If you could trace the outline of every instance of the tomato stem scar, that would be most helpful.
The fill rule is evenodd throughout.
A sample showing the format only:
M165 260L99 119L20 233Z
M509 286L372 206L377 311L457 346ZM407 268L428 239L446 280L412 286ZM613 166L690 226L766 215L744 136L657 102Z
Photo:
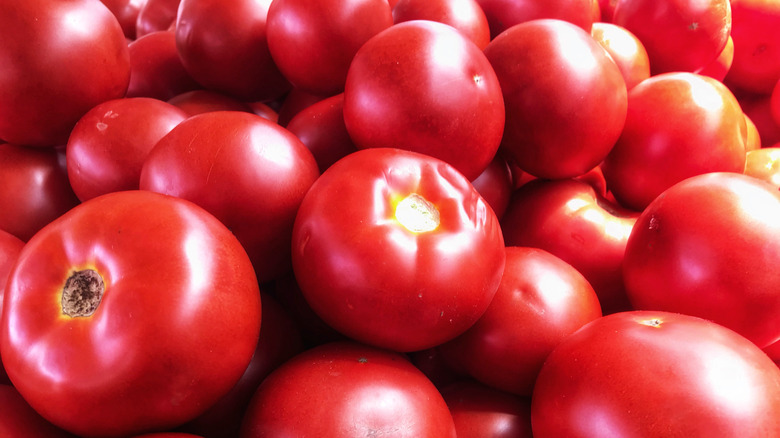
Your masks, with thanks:
M95 271L91 269L74 272L67 280L63 288L61 302L62 310L63 314L72 317L85 317L90 316L95 312L101 301L105 288L102 277Z

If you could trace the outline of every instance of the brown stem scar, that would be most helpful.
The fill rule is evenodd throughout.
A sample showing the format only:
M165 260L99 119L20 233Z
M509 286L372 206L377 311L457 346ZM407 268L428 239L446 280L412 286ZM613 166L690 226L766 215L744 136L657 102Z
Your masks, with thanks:
M84 317L91 316L96 310L101 302L105 287L102 277L95 271L91 269L74 272L67 280L63 288L61 301L62 311L63 314L71 317Z

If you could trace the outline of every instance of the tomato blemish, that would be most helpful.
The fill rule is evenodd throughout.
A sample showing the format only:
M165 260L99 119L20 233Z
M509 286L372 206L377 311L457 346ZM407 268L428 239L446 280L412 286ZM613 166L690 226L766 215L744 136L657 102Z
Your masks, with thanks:
M63 314L70 317L84 317L91 316L96 310L101 302L105 287L102 277L95 271L91 269L84 270L75 272L67 279L63 288L61 301L62 311Z

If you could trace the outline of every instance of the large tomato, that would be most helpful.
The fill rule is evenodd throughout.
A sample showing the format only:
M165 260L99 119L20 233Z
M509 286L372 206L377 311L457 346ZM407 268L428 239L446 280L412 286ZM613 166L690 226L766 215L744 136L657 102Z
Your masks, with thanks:
M478 0L399 0L392 10L393 19L394 23L424 19L444 23L456 28L475 43L479 48L484 49L491 39L490 30L486 16L479 4Z
M274 123L254 114L235 111L216 111L193 116L178 125L160 140L148 155L141 171L139 188L187 199L203 207L223 222L235 235L249 254L260 282L270 281L290 271L290 242L295 216L302 199L319 175L317 164L309 150L290 132Z
M718 81L706 76L685 72L658 74L633 87L628 94L628 112L623 133L604 161L602 168L608 185L615 197L622 205L640 211L665 189L690 176L717 171L742 173L745 163L745 139L747 131L744 116L738 101L728 88Z
M351 438L374 437L423 438L455 438L456 434L452 417L444 400L434 385L402 355L350 342L328 344L310 349L294 357L273 372L261 383L250 404L242 424L241 438L277 437L330 437Z
M627 293L635 308L678 312L706 318L733 329L763 347L780 339L780 295L776 292L780 286L780 271L775 267L780 256L780 192L767 182L738 173L710 173L689 178L669 188L647 207L637 221L626 247L623 270Z
M498 149L504 127L504 107L500 86L492 67L479 47L451 26L427 20L414 20L397 24L373 37L363 45L356 55L349 69L344 95L344 118L348 132L358 148L392 147L423 153L446 161L470 179L476 178L489 164Z
M707 65L717 58L727 43L732 23L730 0L618 0L613 13L612 22L626 28L637 36L648 52L652 74L675 71L693 72Z
M79 200L71 188L66 171L66 158L63 149L25 147L8 144L0 144L0 203L0 228L25 241L46 224L79 203Z
M610 150L620 134L625 120L627 101L626 85L620 70L600 44L591 37L590 33L575 25L561 20L539 19L516 25L496 37L484 50L498 77L506 106L506 123L501 147L521 169L537 177L552 178L576 177L587 172L600 163Z
M622 437L663 438L669 437L772 438L780 436L780 370L759 348L743 337L715 323L691 316L656 311L635 311L609 315L591 322L562 342L548 357L538 377L532 399L531 415L534 438Z
M268 10L267 25L268 47L273 58L282 73L295 87L314 94L328 96L337 94L343 91L350 63L358 50L368 39L391 26L394 22L388 0L274 0Z
M334 328L359 341L400 351L413 351L431 347L453 338L471 326L486 310L498 287L505 264L504 244L498 220L493 211L463 175L443 161L417 153L387 148L374 148L356 152L335 163L313 185L300 206L293 231L293 268L301 290L314 311Z
M10 143L30 145L54 146L64 144L71 129L81 116L98 103L123 96L129 83L130 67L126 40L120 24L108 8L98 0L29 0L25 1L3 0L0 4L0 66L0 138Z
M732 18L731 36L733 40L734 48L733 62L724 80L731 87L756 93L766 94L771 92L773 87L780 77L780 3L775 0L731 0Z
M261 305L258 284L247 254L227 228L200 207L181 199L144 191L128 191L108 194L87 201L46 226L26 244L9 276L5 293L0 342L0 353L11 381L32 407L49 421L80 436L126 436L142 432L170 428L194 418L229 391L246 369L257 343L261 318Z
M149 33L129 43L128 50L130 58L131 74L126 97L148 97L167 100L185 92L197 89L202 87L185 71L177 51L174 31L162 30Z

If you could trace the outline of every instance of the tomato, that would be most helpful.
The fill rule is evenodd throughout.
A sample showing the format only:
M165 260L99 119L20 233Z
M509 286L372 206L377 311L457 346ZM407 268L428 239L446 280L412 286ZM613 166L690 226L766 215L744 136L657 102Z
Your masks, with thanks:
M574 180L562 180L554 181L536 180L526 184L516 191L501 222L506 245L534 247L545 250L567 262L584 275L597 294L603 313L609 313L630 309L624 286L621 267L627 242L639 214L611 203L586 182Z
M592 37L604 47L620 69L625 81L627 89L631 89L637 84L650 76L650 67L648 53L639 39L627 29L611 23L598 22L593 24L591 31Z
M56 146L64 144L72 127L84 113L100 102L124 96L129 82L130 68L126 40L117 19L103 3L93 0L54 1L50 0L7 1L0 2L0 64L2 68L0 76L0 138L9 143L43 146Z
M143 6L139 11L136 21L136 38L139 38L150 33L166 30L170 30L170 27L174 24L180 2L180 0L146 0Z
M461 381L445 386L441 391L443 397L449 408L455 424L458 438L483 438L487 436L495 438L532 438L530 415L530 401L471 381Z
M514 188L511 170L505 158L501 154L497 154L485 170L476 178L471 182L474 187L490 206L500 220L507 208Z
M743 337L715 323L691 316L655 311L636 311L609 315L592 322L567 338L550 354L539 375L532 399L531 416L534 437L671 437L776 437L780 431L780 370L759 348Z
M460 31L482 49L486 47L490 40L490 30L486 16L479 4L478 0L401 0L393 7L392 14L394 23L421 19L435 21L453 26Z
M133 41L136 37L136 27L137 17L140 10L148 0L100 0L112 13L116 18L120 25L126 38Z
M236 111L249 113L253 113L251 106L247 103L219 92L201 89L196 89L179 94L171 98L167 102L183 110L189 116L210 112L221 111Z
M4 384L0 384L0 418L0 436L9 437L62 438L76 438L76 437L58 428L47 421L31 408L14 387Z
M264 380L253 397L241 428L241 438L273 436L342 437L392 436L414 438L452 438L456 436L452 417L444 400L433 384L401 354L349 342L327 344L305 351L279 367Z
M70 135L66 148L66 161L69 180L74 191L81 201L114 191L138 189L142 166L149 152L164 135L187 118L186 112L166 102L150 98L125 98L111 100L98 105L85 114L77 123Z
M126 97L149 97L161 100L167 100L183 93L201 88L199 84L195 82L185 70L179 57L175 41L175 35L172 31L162 30L148 33L133 41L128 44L128 50L130 58L131 72Z
M732 65L734 57L734 49L733 38L729 35L726 45L717 58L705 66L696 71L696 73L714 78L722 82L725 78Z
M502 391L530 397L538 373L548 354L567 336L589 322L602 316L601 308L596 293L582 274L569 264L544 250L525 247L506 247L506 265L500 285L489 307L482 317L463 334L442 346L448 356L453 358L476 380Z
M488 20L492 39L504 31L517 24L537 19L549 18L563 20L574 24L589 32L593 23L598 20L600 14L595 13L598 9L597 0L477 0L485 13Z
M181 0L177 14L175 31L178 53L186 71L205 88L224 93L245 101L258 100L269 100L282 96L291 86L278 69L270 54L267 39L267 13L272 0Z
M669 188L646 208L637 221L626 247L623 269L628 297L637 309L662 310L689 314L709 319L734 330L763 347L780 339L780 297L774 292L780 284L780 274L774 267L780 252L780 192L771 184L752 177L736 173L710 173L689 178Z
M576 177L589 171L603 160L620 134L625 120L627 102L625 81L619 69L599 43L594 40L588 32L568 22L550 19L540 19L516 25L495 38L484 51L499 78L506 107L506 123L501 148L521 169L537 177L553 179Z
M780 147L768 147L761 148L747 152L746 157L745 174L753 177L767 181L780 190Z
M746 128L744 116L738 101L727 87L715 79L693 73L679 72L656 75L635 86L629 93L627 118L624 129L619 139L604 161L602 168L608 185L617 200L625 206L640 211L664 190L685 178L704 173L720 171L742 173L745 163L745 143Z
M349 65L359 48L370 38L393 24L392 12L388 0L319 0L314 2L307 0L274 0L268 10L267 27L268 47L273 59L283 74L295 87L310 93L326 96L334 95L343 91Z
M294 87L284 97L280 99L279 106L279 114L278 123L282 126L286 127L294 116L299 112L307 107L328 97L309 93Z
M2 315L3 299L6 281L12 266L15 262L24 245L23 241L6 231L0 230L0 316ZM10 384L10 382L1 361L0 364L0 384Z
M341 93L317 102L299 111L289 122L286 127L291 132L310 150L318 164L321 173L341 158L357 150L357 148L349 135L345 124L343 115L344 95Z
M252 102L247 103L253 113L270 121L278 124L278 112L272 107L268 104L257 101Z
M726 45L732 26L730 0L619 0L616 4L613 14L612 22L627 29L637 36L648 52L652 74L676 71L693 72L704 67L716 59Z
M243 245L252 260L259 282L271 281L291 270L290 249L292 230L297 210L304 196L319 175L317 164L309 150L290 132L274 123L254 114L234 111L216 111L193 116L180 123L159 141L146 158L141 171L140 188L190 200L212 213L228 227Z
M344 95L344 117L347 130L359 149L387 147L404 149L429 155L443 160L455 167L469 179L474 179L487 167L498 149L504 124L504 106L498 81L487 59L477 45L452 27L441 23L424 20L415 20L397 24L372 38L358 51L349 69ZM447 56L434 56L445 52Z
M26 244L9 276L5 292L0 347L4 365L13 384L36 411L52 423L75 434L86 436L121 436L173 427L196 417L233 387L247 366L257 343L261 317L261 304L257 281L245 251L229 230L206 211L185 200L144 191L124 191L93 198L50 223Z
M453 338L475 323L487 308L498 287L505 263L504 244L497 216L469 182L451 166L440 160L422 154L390 148L374 148L356 152L335 163L312 186L300 206L293 231L293 268L300 287L311 308L327 323L340 332L356 340L381 347L406 352L428 348Z
M10 144L0 144L0 188L0 212L0 228L25 241L46 224L78 204L79 200L71 188L66 170L65 153L60 149L43 149L18 146Z
M732 18L732 25L731 35L734 46L734 58L730 69L724 80L730 87L761 94L770 94L776 82L780 79L780 3L773 0L731 0Z

